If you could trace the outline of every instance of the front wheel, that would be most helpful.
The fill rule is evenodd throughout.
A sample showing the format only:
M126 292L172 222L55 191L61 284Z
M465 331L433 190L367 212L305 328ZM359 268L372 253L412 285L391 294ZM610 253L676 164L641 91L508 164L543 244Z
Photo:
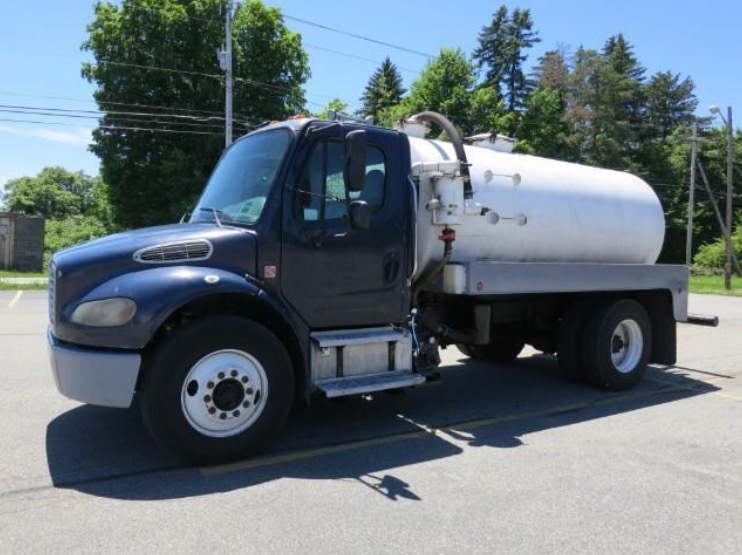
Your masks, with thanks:
M197 464L215 464L247 456L253 452L270 436L276 433L287 418L293 397L294 381L290 360L281 342L266 328L250 320L233 316L214 316L195 321L176 330L157 347L148 362L145 376L139 393L141 414L146 427L158 443L184 459Z

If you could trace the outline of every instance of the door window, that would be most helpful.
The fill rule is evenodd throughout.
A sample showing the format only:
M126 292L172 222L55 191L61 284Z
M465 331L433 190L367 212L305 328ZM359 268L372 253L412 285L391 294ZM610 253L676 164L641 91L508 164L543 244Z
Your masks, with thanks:
M298 219L304 221L317 221L342 219L347 217L347 201L343 173L343 144L339 141L322 141L314 145L301 175L296 197L295 212ZM386 165L383 153L378 147L369 145L366 149L366 184L364 191L350 192L350 200L365 200L375 213L384 203L386 183Z

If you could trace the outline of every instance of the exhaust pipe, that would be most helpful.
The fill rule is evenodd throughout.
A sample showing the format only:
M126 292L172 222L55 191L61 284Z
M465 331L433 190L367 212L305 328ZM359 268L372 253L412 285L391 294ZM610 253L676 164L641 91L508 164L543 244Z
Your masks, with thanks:
M717 327L719 323L719 319L718 316L712 315L693 314L689 313L687 316L687 320L683 323L711 327Z

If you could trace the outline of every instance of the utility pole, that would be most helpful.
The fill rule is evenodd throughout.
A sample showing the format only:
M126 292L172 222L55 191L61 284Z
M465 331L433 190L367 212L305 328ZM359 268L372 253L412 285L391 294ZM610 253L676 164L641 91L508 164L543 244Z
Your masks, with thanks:
M697 146L698 142L697 129L697 122L694 120L692 128L690 180L689 193L688 220L687 227L686 250L686 265L690 267L692 264L692 250L693 230L694 208L694 194L696 175Z
M730 235L728 232L721 213L702 164L700 160L697 160L697 166L710 201L714 210L716 217L727 247L731 245ZM742 277L742 268L732 248L732 260L735 270L740 277Z
M733 195L733 167L734 143L732 117L732 109L729 105L727 112L727 122L726 120L728 134L727 139L727 191L726 214L726 230L727 236L726 247L725 280L725 289L731 290L732 263L732 227L733 223L732 219L733 213L732 207Z
M233 136L232 129L233 109L232 105L233 95L232 51L232 22L233 2L230 0L227 5L225 28L225 44L217 54L220 67L226 73L225 78L225 148L231 145Z

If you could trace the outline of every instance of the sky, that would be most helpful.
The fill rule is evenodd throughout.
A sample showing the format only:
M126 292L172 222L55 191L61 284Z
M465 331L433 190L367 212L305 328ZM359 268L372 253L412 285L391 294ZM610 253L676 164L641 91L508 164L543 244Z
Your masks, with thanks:
M700 115L706 116L711 104L737 109L736 123L742 121L742 41L739 37L742 8L740 0L713 0L707 4L682 0L535 0L506 1L462 0L453 3L440 0L375 0L369 3L344 0L263 0L269 5L281 8L288 28L300 33L309 56L312 75L306 86L307 109L318 111L333 98L340 98L355 110L369 78L387 55L397 66L408 88L430 59L420 54L437 55L442 47L459 47L468 55L476 48L478 34L500 5L529 9L542 42L531 50L526 65L529 69L543 52L557 48L573 52L581 46L599 50L611 35L623 33L649 75L659 71L670 71L694 78ZM80 66L91 57L79 49L93 15L92 0L0 0L0 186L10 179L34 175L47 166L55 165L97 176L100 161L87 149L95 120L26 115L7 112L12 105L40 108L96 110L92 95L95 87L80 77ZM304 20L400 47L395 48L333 32L298 20ZM31 120L41 123L21 123L16 120Z

